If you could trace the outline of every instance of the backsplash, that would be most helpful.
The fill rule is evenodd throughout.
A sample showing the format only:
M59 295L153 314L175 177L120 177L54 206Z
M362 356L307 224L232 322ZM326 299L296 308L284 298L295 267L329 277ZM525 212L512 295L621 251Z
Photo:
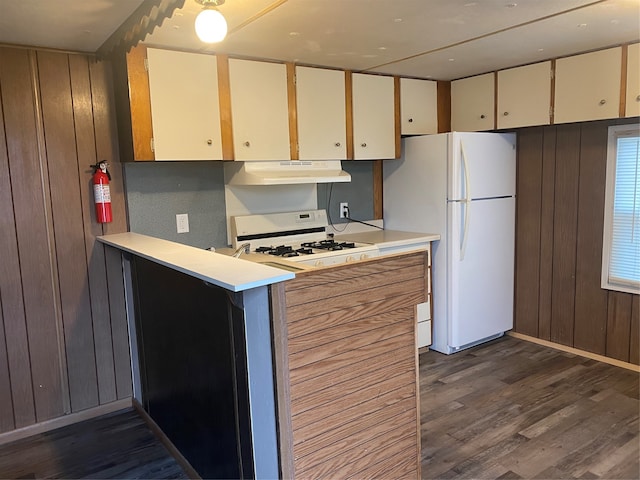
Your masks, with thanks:
M201 248L213 246L217 248L227 246L227 234L223 163L219 162L140 162L124 164L126 194L130 231L165 239ZM345 221L339 217L338 206L339 202L348 202L352 217L364 220L373 219L373 165L371 161L342 161L342 167L353 176L351 183L327 184L317 184L318 209L327 209L334 225ZM176 230L176 213L189 215L189 232L178 234ZM300 209L296 205L292 205L291 210ZM328 209L329 196L331 204Z
M130 231L202 248L224 246L226 242L226 230L223 168L221 162L202 162L141 162L124 164L125 176L125 185ZM189 232L178 234L176 228L176 214L188 214Z
M351 217L360 220L370 220L374 218L373 183L373 161L357 160L359 161L342 161L342 168L351 174L352 179L350 183L317 184L318 208L327 210L330 223L335 224L345 223L345 219L340 219L339 202L348 202Z

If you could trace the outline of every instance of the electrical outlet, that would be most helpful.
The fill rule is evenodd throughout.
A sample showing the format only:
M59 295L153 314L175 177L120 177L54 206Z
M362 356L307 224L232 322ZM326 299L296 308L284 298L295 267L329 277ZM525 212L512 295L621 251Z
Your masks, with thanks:
M341 202L339 206L340 216L340 218L348 218L349 214L348 202Z
M188 233L189 231L189 225L188 214L184 213L186 214L176 214L177 233Z

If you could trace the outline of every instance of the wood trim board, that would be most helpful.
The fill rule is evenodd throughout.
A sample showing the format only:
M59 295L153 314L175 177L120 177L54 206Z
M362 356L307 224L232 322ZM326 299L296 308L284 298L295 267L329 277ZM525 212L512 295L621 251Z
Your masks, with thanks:
M290 156L291 160L299 160L298 132L297 113L297 101L296 78L295 63L286 62L287 78L288 113L289 123Z
M633 364L583 350L556 343L516 332L511 331L507 333L509 336L541 345L588 358L636 372L640 372L640 365Z
M353 128L353 96L352 92L353 84L353 77L351 71L345 71L345 95L346 127L346 160L354 160L354 151Z
M190 479L200 479L201 477L185 457L180 452L166 435L144 409L140 403L136 399L132 399L132 405L136 412L140 415L156 437L165 447L183 469Z
M80 422L103 415L118 411L132 408L132 403L131 398L127 398L103 405L49 420L17 429L0 435L0 445L12 442L35 435Z
M133 160L141 161L148 161L155 160L155 156L151 146L153 136L151 110L150 105L150 92L148 76L145 65L146 59L146 45L140 44L132 48L126 56L127 71L129 98L131 113L131 125L133 145Z
M288 359L288 336L286 310L285 290L282 282L271 286L271 303L273 323L273 331L274 359L276 374L275 378L277 403L278 433L280 456L280 478L294 478L293 437L293 431L291 423L289 366Z
M227 55L216 55L218 79L218 91L220 111L221 137L223 153L223 160L234 160L234 155L233 123L231 112L230 72L229 71L229 60Z
M48 163L54 171L49 177L50 194L53 224L52 228L56 239L64 239L64 248L57 249L56 262L64 340L61 350L66 350L66 370L69 386L70 406L76 411L98 405L98 395L89 293L86 287L86 276L88 269L85 255L78 256L85 248L85 241L80 182L70 182L62 172L78 172L75 124L73 106L74 99L72 89L61 89L59 85L71 85L70 67L68 55L45 52L38 52L38 69L40 77L47 80L40 83L42 114Z

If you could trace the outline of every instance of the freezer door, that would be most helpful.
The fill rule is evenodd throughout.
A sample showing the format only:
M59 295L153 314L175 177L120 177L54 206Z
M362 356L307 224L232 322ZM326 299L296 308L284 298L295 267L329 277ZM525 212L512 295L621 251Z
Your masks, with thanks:
M448 270L447 308L448 332L448 346L456 348L507 331L513 327L514 246L515 198L507 198L473 201L467 204L454 202L448 204L449 231L447 262ZM464 228L467 223L466 235Z
M468 199L490 198L515 195L516 143L515 134L480 133L462 133L456 132L450 135L450 162L448 168L448 201L454 201Z

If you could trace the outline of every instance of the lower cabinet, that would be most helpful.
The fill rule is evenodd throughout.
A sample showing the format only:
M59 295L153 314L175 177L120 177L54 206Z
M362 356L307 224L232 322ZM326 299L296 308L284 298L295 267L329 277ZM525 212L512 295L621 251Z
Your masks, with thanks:
M220 287L210 286L200 280L139 257L133 257L132 266L136 316L136 327L143 408L202 478L254 478L246 356L246 349L243 311L232 303L230 293Z
M418 304L416 312L417 322L417 348L429 347L432 343L432 320L433 316L432 299L432 277L431 254L431 243L429 243L429 247L427 253L427 266L425 274L426 280L426 293L427 301L420 304Z
M425 276L424 283L426 288L425 293L426 301L417 304L416 309L417 335L417 348L429 347L432 343L432 321L433 317L432 298L432 289L431 242L429 242L427 248L426 257ZM417 244L391 247L380 244L379 246L381 255L387 255L417 251L424 248L424 244Z
M418 329L418 348L430 346L432 342L432 324L431 320L427 320L421 321L419 320L417 325Z
M283 292L273 312L281 311L286 324L274 337L281 340L281 351L289 367L280 382L281 393L290 401L281 403L279 408L281 445L291 445L291 455L283 460L282 478L420 478L419 392L415 335L415 305L425 300L426 254L422 251L356 262L352 264L304 272L283 284Z

